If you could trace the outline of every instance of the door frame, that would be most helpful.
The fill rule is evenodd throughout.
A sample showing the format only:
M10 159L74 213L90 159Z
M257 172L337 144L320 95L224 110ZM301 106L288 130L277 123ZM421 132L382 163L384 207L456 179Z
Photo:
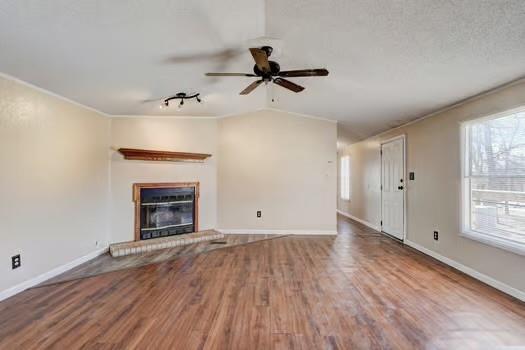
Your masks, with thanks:
M381 141L380 144L380 189L381 198L380 203L381 223L380 227L382 233L399 241L399 239L383 231L383 227L382 223L383 219L383 172L382 153L383 145L400 139L402 140L403 148L403 184L403 231L402 233L403 237L401 240L403 243L406 239L407 233L407 185L408 181L407 178L406 163L407 155L406 138L406 134L404 133L397 136L387 139Z

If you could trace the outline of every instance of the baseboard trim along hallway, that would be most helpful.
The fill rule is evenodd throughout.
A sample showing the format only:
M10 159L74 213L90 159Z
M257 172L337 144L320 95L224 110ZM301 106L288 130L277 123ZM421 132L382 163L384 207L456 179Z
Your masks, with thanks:
M525 302L525 293L504 283L477 271L456 261L441 255L414 242L409 240L405 240L404 243L409 246L419 251L440 261L445 264L458 270L472 277L497 289L520 300Z
M405 238L404 244L413 248L420 252L429 256L476 279L509 295L522 301L525 301L525 292L521 291L506 284L482 273L447 257L443 256L436 252L422 246ZM350 214L337 210L339 214L380 232L380 228L364 220L358 218Z
M348 213L338 210L337 209L337 213L341 215L351 219L360 223L377 231L381 232L381 228L369 222L356 217Z

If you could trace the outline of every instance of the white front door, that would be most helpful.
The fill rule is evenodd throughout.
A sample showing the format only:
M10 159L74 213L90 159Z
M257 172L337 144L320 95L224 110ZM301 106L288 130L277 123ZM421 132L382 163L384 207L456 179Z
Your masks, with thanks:
M399 138L381 145L381 168L382 202L382 231L399 239L403 240L405 228L404 197L405 186L404 155L404 138Z

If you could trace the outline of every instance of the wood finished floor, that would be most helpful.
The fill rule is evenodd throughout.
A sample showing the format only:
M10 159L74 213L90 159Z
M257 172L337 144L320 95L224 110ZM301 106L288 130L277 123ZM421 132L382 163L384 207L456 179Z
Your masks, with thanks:
M339 218L339 236L290 236L222 249L131 269L117 271L93 277L31 289L0 303L0 349L38 349L42 348L73 349L378 349L493 349L499 346L525 346L525 304L503 294L430 258L359 225Z
M185 256L194 255L203 253L218 249L257 242L262 240L271 239L283 236L284 235L274 235L234 234L227 234L224 238L213 241L207 241L145 253L118 257L113 257L108 253L106 253L53 278L43 282L40 286L53 284L66 281L95 276L105 273L126 269L133 268L175 259ZM215 244L219 241L225 244Z

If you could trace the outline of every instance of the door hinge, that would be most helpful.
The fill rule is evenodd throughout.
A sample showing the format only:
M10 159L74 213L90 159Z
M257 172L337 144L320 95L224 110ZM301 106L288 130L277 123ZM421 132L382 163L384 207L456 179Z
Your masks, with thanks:
M380 223L381 227L383 225L383 221L381 219Z

